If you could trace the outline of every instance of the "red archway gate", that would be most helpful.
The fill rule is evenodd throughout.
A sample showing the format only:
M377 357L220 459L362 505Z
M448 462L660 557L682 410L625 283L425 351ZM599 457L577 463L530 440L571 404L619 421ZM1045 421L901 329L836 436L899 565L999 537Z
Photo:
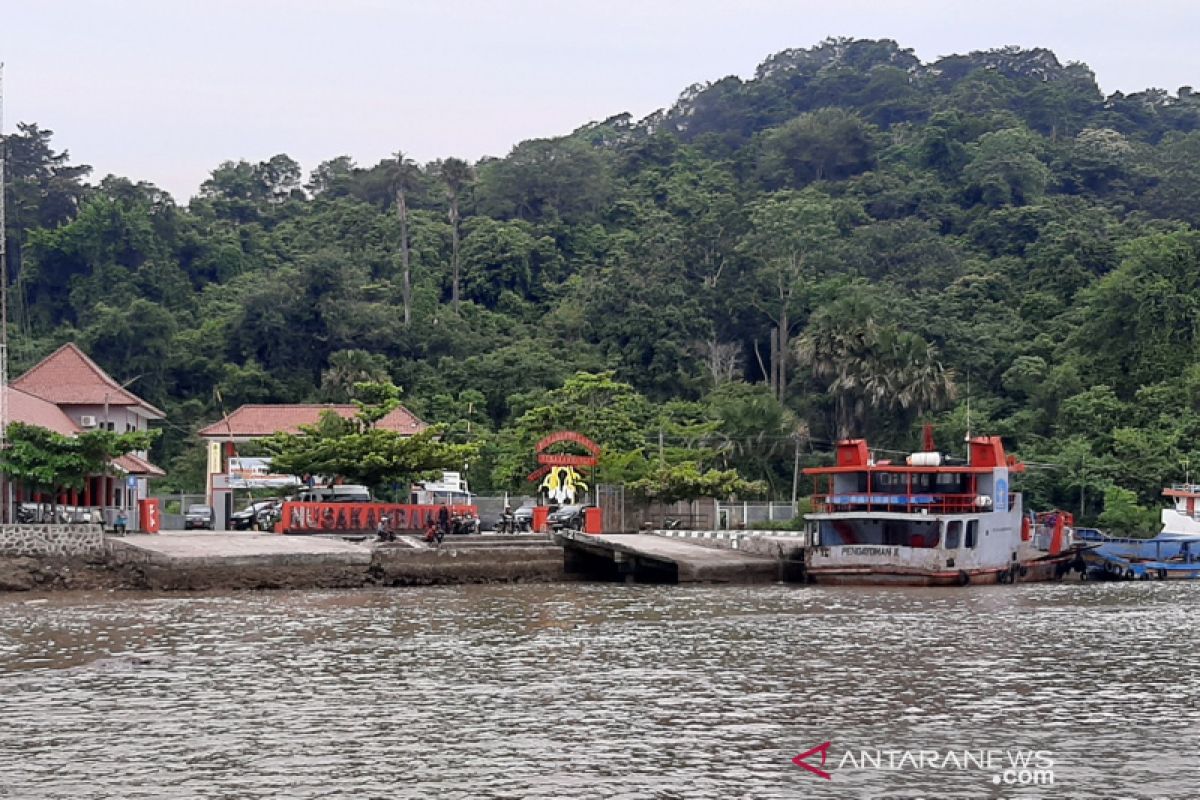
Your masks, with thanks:
M566 468L572 470L577 467L589 467L593 469L593 484L594 482L594 469L598 463L601 452L600 446L589 438L577 432L565 430L552 433L542 438L535 446L536 458L540 466L526 477L529 482L538 482L556 468ZM599 533L601 529L599 508L588 508L586 514L585 530L590 533ZM550 447L562 443L570 443L576 445L586 451L586 455L544 452ZM544 525L548 509L542 505L535 508L534 529L538 530Z

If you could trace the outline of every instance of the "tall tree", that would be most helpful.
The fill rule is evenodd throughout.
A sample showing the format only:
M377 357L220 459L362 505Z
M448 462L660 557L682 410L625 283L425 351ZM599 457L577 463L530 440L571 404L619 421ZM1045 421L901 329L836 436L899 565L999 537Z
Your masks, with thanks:
M768 381L778 399L783 400L788 388L788 367L802 285L806 271L811 275L815 260L838 234L835 222L835 207L828 197L811 190L801 192L781 191L767 196L750 207L750 229L739 246L742 253L757 262L755 289L751 301L773 325L770 330L769 360L767 366Z
M447 158L440 166L440 175L445 185L449 209L448 214L451 227L452 243L451 263L452 269L451 301L454 312L458 315L460 308L460 203L464 190L467 189L473 179L473 171L470 165L458 158Z
M403 325L407 328L411 322L412 290L410 241L409 236L409 212L407 200L408 193L413 187L418 167L403 151L397 151L394 156L395 163L392 181L392 187L399 226L399 250L402 274Z

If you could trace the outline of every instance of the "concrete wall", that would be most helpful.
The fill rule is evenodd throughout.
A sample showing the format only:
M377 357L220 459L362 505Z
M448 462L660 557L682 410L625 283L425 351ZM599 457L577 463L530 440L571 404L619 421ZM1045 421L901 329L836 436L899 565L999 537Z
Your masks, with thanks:
M98 525L78 524L56 525L0 525L0 556L44 556L68 558L103 554L106 550L102 527Z

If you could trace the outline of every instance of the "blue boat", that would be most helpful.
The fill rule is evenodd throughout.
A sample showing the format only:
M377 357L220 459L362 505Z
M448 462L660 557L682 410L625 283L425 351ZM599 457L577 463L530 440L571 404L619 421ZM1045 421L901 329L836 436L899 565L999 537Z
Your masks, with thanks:
M1085 580L1193 580L1200 579L1200 535L1161 532L1152 539L1120 538L1110 537L1093 529L1076 529L1076 539L1091 545L1081 556L1087 568L1082 574Z

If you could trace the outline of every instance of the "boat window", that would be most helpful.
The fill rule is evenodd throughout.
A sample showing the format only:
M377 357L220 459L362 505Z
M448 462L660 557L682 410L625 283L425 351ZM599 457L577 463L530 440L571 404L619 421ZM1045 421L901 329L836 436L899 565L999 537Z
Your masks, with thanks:
M969 492L967 484L967 475L959 473L944 473L940 472L934 474L935 482L935 492L942 494L964 494Z
M820 521L818 537L821 546L864 545L922 548L935 548L939 542L940 526L936 520L837 519Z
M944 547L947 549L955 549L959 548L961 542L962 524L962 520L953 520L948 522L947 521Z
M977 540L978 520L972 520L967 523L965 543L966 548L975 548Z
M904 473L884 472L874 473L872 490L876 492L889 493L902 493L906 491L907 485L907 477Z

